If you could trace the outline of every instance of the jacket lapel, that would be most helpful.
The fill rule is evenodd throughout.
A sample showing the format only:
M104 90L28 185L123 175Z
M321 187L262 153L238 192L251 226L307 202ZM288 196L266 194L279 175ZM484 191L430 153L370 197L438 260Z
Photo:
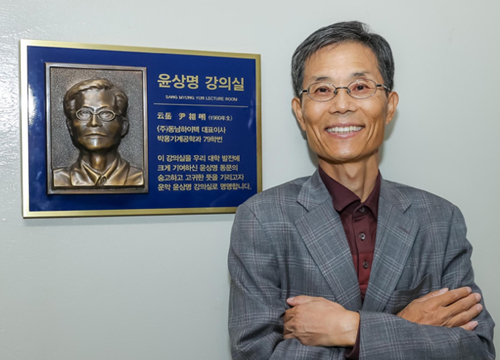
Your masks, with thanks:
M404 213L410 207L411 203L407 196L397 189L395 185L384 180L382 180L378 214L376 243L375 246L374 258L365 300L362 308L363 310L380 312L383 311L398 282L411 250L419 228L417 222Z
M358 310L361 306L361 301L358 282L344 230L339 216L333 207L332 200L317 171L304 185L296 200L309 211L302 217L296 220L295 225L305 244L311 256L319 268L330 287L337 303L350 310Z

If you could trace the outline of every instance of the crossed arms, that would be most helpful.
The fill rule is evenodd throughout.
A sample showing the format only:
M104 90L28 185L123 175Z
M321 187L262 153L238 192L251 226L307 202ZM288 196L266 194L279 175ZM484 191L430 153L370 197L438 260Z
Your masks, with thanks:
M345 347L354 346L357 336L360 318L357 312L349 311L337 303L319 297L299 296L286 300L292 308L286 311L283 319L284 323L284 339L296 339L304 345L315 346L336 346ZM450 327L460 327L466 330L473 330L478 326L478 321L472 321L484 308L479 302L482 296L478 293L471 293L471 287L463 287L452 291L446 288L432 292L418 299L414 300L400 312L396 315L417 324Z

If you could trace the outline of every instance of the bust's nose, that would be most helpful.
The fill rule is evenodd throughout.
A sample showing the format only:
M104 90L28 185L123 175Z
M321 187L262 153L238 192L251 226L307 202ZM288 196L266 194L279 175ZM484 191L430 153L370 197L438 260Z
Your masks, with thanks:
M97 114L93 113L91 117L91 118L87 124L88 127L101 127L102 125L102 121L98 118Z

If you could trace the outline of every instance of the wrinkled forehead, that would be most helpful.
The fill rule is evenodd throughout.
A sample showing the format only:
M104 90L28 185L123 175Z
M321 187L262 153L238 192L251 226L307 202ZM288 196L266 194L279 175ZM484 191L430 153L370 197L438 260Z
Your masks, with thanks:
M112 91L101 89L89 89L79 93L75 98L75 109L79 109L83 107L88 107L94 109L109 108L107 109L115 110L116 104L116 100L114 95Z
M309 56L304 65L304 81L311 80L331 80L330 77L350 77L354 78L367 76L371 78L375 77L378 81L382 79L377 58L372 49L361 43L353 41L330 44L320 48Z

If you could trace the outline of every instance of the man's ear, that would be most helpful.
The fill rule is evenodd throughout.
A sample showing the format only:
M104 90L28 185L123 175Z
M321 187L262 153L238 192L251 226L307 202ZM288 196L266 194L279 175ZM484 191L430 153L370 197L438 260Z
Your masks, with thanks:
M386 125L390 123L394 117L399 100L399 96L397 92L393 91L389 93L388 98L388 110L385 123Z
M122 139L128 132L129 128L129 123L127 119L128 118L123 118L122 123L122 128L121 135Z
M292 100L292 108L295 114L296 118L299 123L300 126L303 131L306 131L305 121L303 115L301 101L301 99L295 96Z

